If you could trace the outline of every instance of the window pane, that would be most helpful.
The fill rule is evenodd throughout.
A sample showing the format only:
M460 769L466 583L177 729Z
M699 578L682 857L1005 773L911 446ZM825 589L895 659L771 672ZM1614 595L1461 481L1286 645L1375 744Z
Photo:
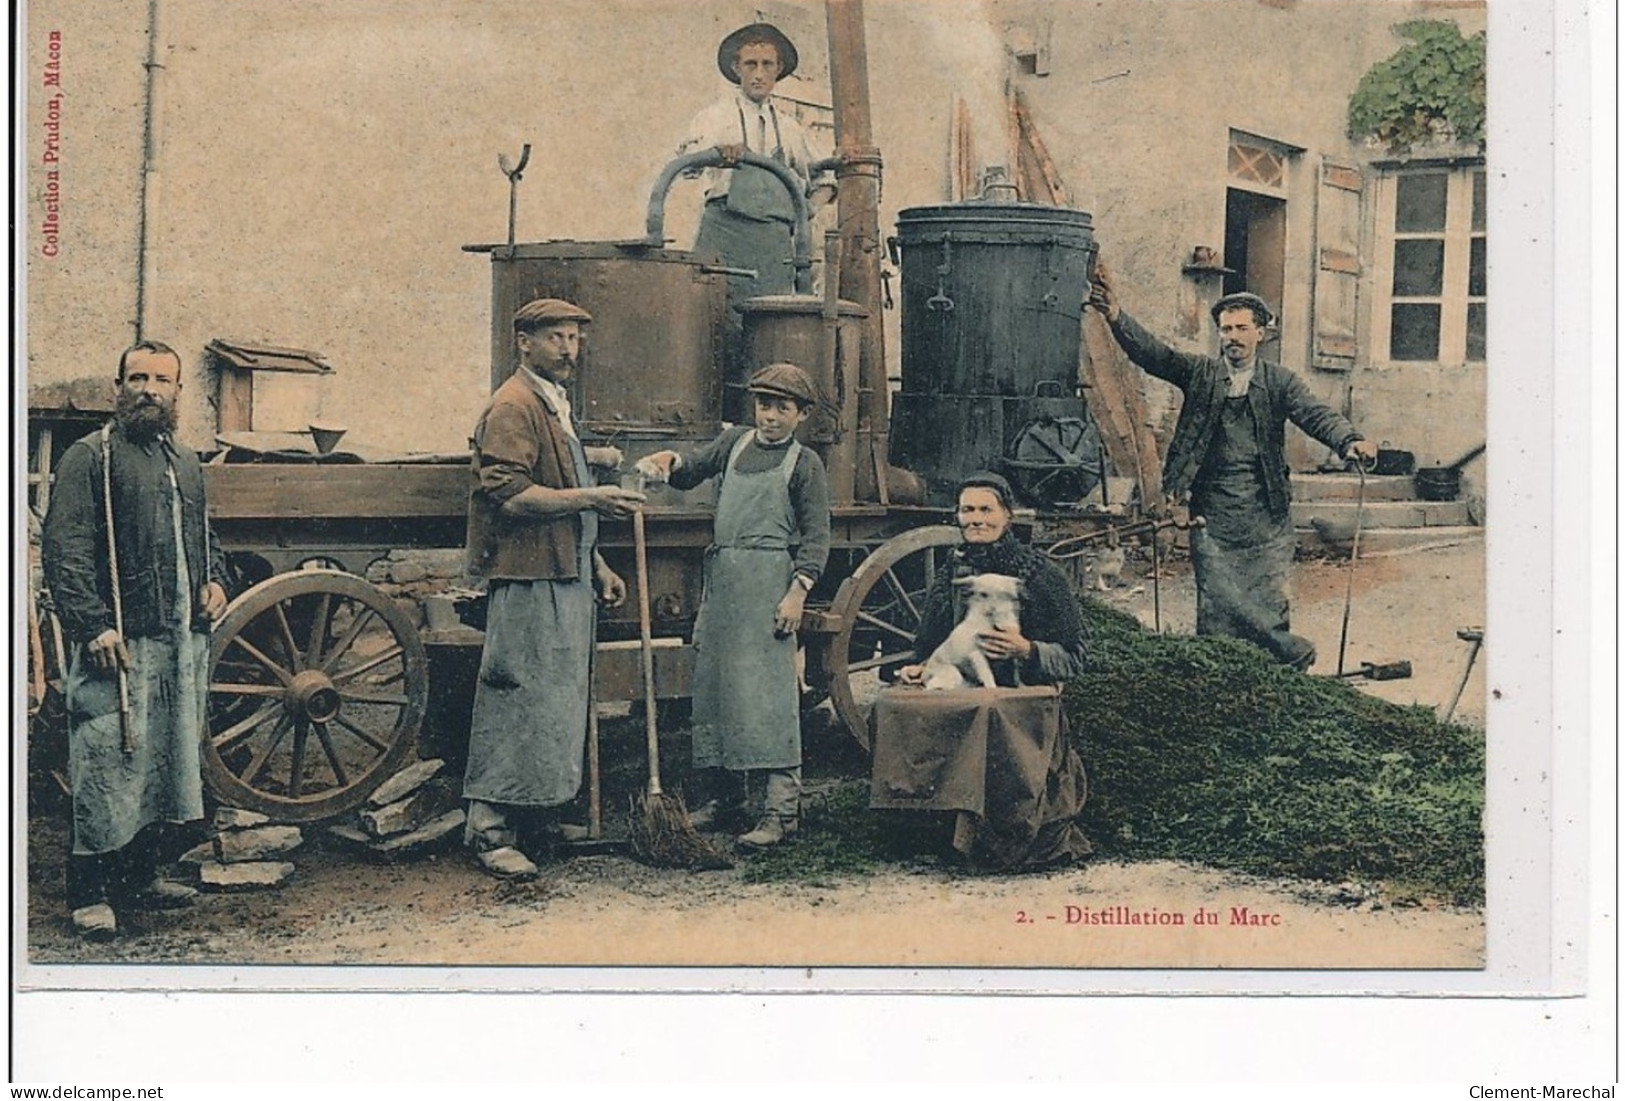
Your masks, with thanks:
M1486 172L1480 171L1473 174L1472 223L1471 227L1473 231L1482 232L1486 231Z
M1470 303L1467 307L1466 359L1470 361L1482 361L1486 359L1486 303Z
M1470 253L1468 295L1475 297L1486 296L1486 240L1482 238L1473 238L1470 245Z
M1436 232L1445 229L1448 176L1441 173L1403 174L1398 180L1395 227L1397 232Z
M1440 308L1437 304L1406 304L1395 304L1392 308L1391 343L1390 358L1394 360L1438 360Z
M1404 240L1395 242L1393 291L1394 296L1427 296L1441 294L1443 281L1444 241L1436 239Z

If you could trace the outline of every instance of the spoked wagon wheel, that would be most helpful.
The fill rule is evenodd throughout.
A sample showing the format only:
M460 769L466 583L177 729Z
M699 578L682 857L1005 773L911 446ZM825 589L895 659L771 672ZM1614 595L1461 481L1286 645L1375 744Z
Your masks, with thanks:
M204 780L211 793L225 803L258 811L285 822L307 822L337 816L356 807L398 768L411 751L424 712L427 693L427 660L414 623L388 598L358 576L334 570L312 569L278 575L259 583L236 599L216 626L212 639L208 711L209 735L202 752Z
M893 679L897 670L914 659L913 645L929 583L961 536L955 526L939 525L915 529L890 539L870 553L842 583L829 609L839 625L824 656L831 703L849 731L865 749L869 748L868 713L878 692Z

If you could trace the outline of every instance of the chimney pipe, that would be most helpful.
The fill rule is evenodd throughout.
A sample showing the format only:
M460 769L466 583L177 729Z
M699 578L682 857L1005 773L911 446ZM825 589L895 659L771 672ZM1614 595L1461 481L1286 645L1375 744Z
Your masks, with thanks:
M879 149L873 145L862 0L826 0L831 86L835 119L838 191L838 221L841 238L840 284L844 298L865 306L868 315L862 323L858 372L859 397L857 434L856 497L863 501L888 503L887 466L889 399L885 354L880 272L879 200L882 162Z

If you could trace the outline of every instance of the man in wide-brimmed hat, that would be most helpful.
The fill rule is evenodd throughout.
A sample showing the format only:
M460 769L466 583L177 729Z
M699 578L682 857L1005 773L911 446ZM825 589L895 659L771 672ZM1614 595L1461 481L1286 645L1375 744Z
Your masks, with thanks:
M792 74L800 61L795 45L782 31L769 23L753 23L733 31L722 40L717 51L717 68L738 89L696 114L678 151L682 155L714 148L720 152L725 166L705 169L705 206L694 251L719 256L725 266L757 271L755 278L730 277L726 377L736 384L743 374L742 305L751 296L792 292L795 206L782 181L766 169L737 163L746 151L774 160L796 173L805 192L810 186L812 157L805 130L790 111L779 108L770 97L779 81ZM826 187L810 191L814 206L827 202L834 190ZM729 406L738 405L737 386L729 391ZM742 407L725 410L736 419L744 411Z
M1259 354L1275 318L1264 298L1248 292L1231 293L1215 302L1210 312L1220 338L1220 358L1175 351L1145 329L1120 307L1115 286L1104 263L1096 263L1089 303L1104 314L1115 337L1131 361L1149 373L1180 388L1185 395L1164 465L1162 488L1171 498L1189 497L1192 512L1205 518L1206 526L1191 532L1191 551L1197 589L1197 633L1242 637L1268 650L1280 663L1306 671L1317 658L1312 642L1290 631L1288 589L1296 542L1290 511L1291 486L1284 447L1288 421L1345 459L1374 460L1377 450L1350 422L1317 398L1299 376Z

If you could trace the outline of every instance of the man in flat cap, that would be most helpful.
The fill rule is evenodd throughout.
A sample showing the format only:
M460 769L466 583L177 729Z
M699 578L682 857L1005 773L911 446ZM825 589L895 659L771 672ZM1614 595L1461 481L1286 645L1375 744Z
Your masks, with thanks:
M573 800L580 788L597 602L616 607L626 598L626 583L606 565L596 547L599 516L625 518L639 507L644 495L612 485L595 485L566 389L577 369L582 327L592 319L585 310L559 299L539 299L522 306L513 317L518 369L495 391L470 441L476 482L469 501L468 562L470 574L488 580L489 596L485 642L476 689L463 795L469 802L465 839L486 871L501 877L522 878L537 874L532 855L557 828L556 810Z
M729 380L740 378L743 363L742 312L744 302L753 296L791 293L794 287L793 248L794 205L782 182L764 168L735 164L746 151L775 160L797 174L815 207L833 198L833 187L810 188L812 157L805 131L792 112L780 108L771 98L777 83L794 72L800 59L793 43L781 30L769 23L752 23L727 34L718 47L717 64L721 74L738 89L695 115L677 154L683 155L711 148L719 150L727 167L705 169L705 205L694 248L697 253L718 255L725 266L758 272L755 278L729 276L729 311L725 353ZM729 409L728 415L742 419L749 409Z
M1197 592L1197 633L1237 636L1266 648L1280 663L1306 671L1317 657L1312 642L1290 631L1288 588L1296 541L1290 514L1290 480L1285 454L1285 425L1289 421L1345 459L1374 460L1377 448L1340 415L1315 397L1298 375L1257 354L1275 318L1265 300L1251 293L1222 296L1210 310L1220 337L1222 358L1176 352L1122 310L1108 270L1098 262L1089 301L1106 316L1115 338L1135 365L1181 389L1184 398L1164 466L1163 491L1173 498L1188 496L1193 514L1204 517L1207 525L1190 533Z
M704 594L694 630L692 757L696 771L694 824L700 828L757 822L738 839L747 846L766 848L784 841L798 826L801 754L799 689L796 668L796 638L805 599L823 571L832 542L828 482L822 460L793 436L818 402L816 387L805 371L791 363L764 366L748 380L756 426L728 428L714 442L686 455L664 450L639 460L636 470L680 489L691 489L712 478L720 478L712 544L705 556ZM749 815L747 786L750 773L763 775L760 812Z

